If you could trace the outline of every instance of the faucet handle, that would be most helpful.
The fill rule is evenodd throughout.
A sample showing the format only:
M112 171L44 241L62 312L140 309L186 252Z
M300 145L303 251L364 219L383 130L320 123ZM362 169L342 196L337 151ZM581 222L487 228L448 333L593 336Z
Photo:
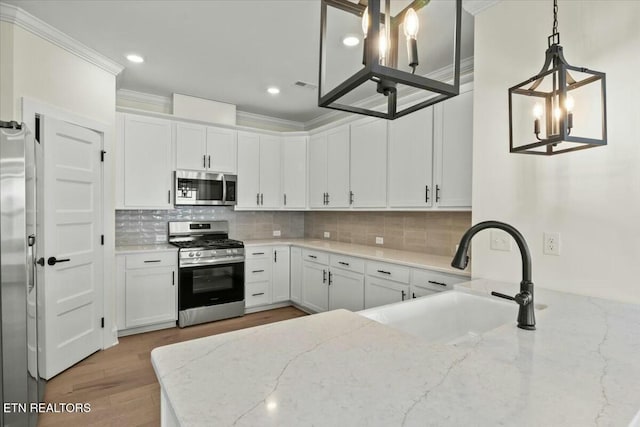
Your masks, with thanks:
M528 291L524 291L517 294L513 297L508 295L497 292L491 291L491 295L495 296L509 300L514 301L521 306L525 306L531 303L532 299L532 295Z
M496 296L501 298L513 301L516 301L516 298L508 295L493 291L491 293L492 296Z

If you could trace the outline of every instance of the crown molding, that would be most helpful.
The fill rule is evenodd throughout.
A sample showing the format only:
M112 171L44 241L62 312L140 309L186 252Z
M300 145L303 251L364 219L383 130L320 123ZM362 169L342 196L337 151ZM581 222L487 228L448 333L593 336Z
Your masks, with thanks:
M8 22L26 30L52 43L114 75L119 74L125 67L110 59L96 51L74 39L66 34L20 8L12 5L0 2L0 21Z
M310 120L304 123L304 130L310 130L315 129L325 125L346 118L355 114L337 110L332 111ZM469 78L463 79L463 76L468 76L472 75L474 68L474 57L471 56L460 60L460 68L461 84L472 79ZM447 81L453 78L450 66L445 66L430 73L424 76L429 78L441 81ZM379 102L380 98L377 94L365 99L357 104L359 106L364 106L367 108L374 108L381 105ZM423 96L423 91L417 89L403 96L405 101L417 100Z
M305 124L300 122L267 116L248 112L244 111L237 111L237 121L253 122L254 123L275 126L280 128L284 128L288 129L292 131L305 131Z
M501 0L463 0L463 8L469 13L474 16L491 7L498 3Z
M170 97L146 93L121 88L116 91L116 96L117 100L121 99L131 101L143 103L157 106L166 111L171 111L172 107L172 101Z

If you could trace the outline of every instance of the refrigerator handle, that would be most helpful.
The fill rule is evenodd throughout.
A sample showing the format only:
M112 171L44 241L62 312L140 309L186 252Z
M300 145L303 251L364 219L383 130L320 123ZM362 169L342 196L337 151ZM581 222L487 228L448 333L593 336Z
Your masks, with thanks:
M36 266L36 260L35 247L36 239L34 234L28 236L27 240L28 246L28 258L30 262L29 276L28 281L28 292L31 292L35 286Z

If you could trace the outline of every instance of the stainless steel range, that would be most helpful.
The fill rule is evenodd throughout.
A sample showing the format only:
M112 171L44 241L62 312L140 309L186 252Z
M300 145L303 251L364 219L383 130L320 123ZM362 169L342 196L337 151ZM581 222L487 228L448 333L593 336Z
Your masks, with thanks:
M209 222L169 222L169 243L179 247L179 273L178 326L183 327L243 315L245 306L244 295L244 246L242 242L228 238L228 221L211 221Z

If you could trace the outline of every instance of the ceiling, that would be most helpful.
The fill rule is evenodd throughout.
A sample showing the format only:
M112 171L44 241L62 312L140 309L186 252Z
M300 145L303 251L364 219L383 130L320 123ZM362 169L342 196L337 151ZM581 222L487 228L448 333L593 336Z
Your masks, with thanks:
M328 113L328 109L317 107L317 90L295 86L296 80L318 85L320 0L212 0L208 1L132 0L125 1L113 0L74 1L68 0L2 0L21 8L113 60L126 66L117 81L118 88L165 96L180 93L235 104L239 110L303 123ZM473 17L463 10L462 41L462 59L473 55ZM335 58L352 55L342 43L335 41L328 48ZM130 53L138 53L146 59L142 64L129 63L124 57ZM278 86L282 93L270 96L266 90L268 86ZM428 72L448 64L433 63ZM360 44L353 56L357 58L361 48ZM452 0L431 0L445 2Z

